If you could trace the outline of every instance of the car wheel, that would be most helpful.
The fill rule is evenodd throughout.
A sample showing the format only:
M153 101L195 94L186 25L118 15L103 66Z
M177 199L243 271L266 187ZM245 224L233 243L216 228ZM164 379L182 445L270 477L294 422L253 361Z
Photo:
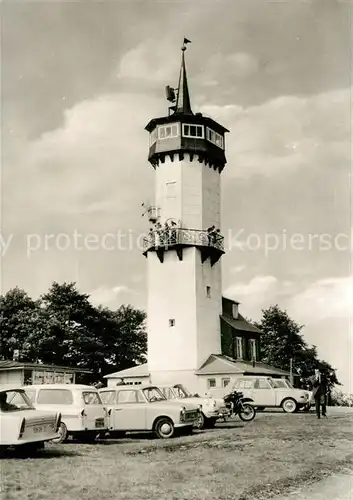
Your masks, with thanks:
M58 431L58 437L55 438L50 442L56 444L60 444L66 441L68 436L67 433L67 429L66 425L62 422L61 421Z
M162 439L166 439L171 438L174 434L175 430L173 422L168 418L167 417L163 417L159 419L158 419L155 425L155 432L158 438Z
M284 412L289 413L295 413L297 409L297 403L294 399L290 398L286 399L282 402L282 408Z
M195 424L195 428L201 430L205 428L206 426L206 418L202 412L200 412L197 420Z

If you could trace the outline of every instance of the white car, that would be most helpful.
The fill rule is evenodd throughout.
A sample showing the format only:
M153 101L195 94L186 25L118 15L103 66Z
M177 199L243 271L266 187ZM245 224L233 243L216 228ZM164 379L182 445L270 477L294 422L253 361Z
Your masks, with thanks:
M108 426L109 434L113 437L121 436L128 432L135 431L154 432L158 437L163 439L170 438L175 435L176 431L183 431L191 433L193 428L199 417L200 408L193 403L167 400L158 387L150 385L135 387L137 386L123 385L114 388L107 388L99 390L100 395L108 411Z
M40 411L35 409L26 395L23 389L16 387L11 388L7 387L0 387L0 449L3 450L9 447L21 447L22 450L35 451L44 447L44 443L52 440L58 436L58 430L60 426L61 416L59 412L53 411Z
M107 430L107 417L106 410L102 402L97 389L91 386L76 384L43 384L41 385L32 385L24 386L23 388L35 407L39 409L54 411L60 411L62 416L59 432L59 436L55 440L56 443L61 443L66 441L70 435L82 442L90 442L94 441L97 435Z
M266 408L282 408L285 413L293 413L305 407L309 402L309 392L305 390L292 388L294 387L290 385L282 384L286 387L277 387L278 381L280 379L274 379L270 377L260 376L242 376L236 380L233 386L233 389L241 392L247 397L251 397L254 401L254 406L256 406L258 410L262 410Z
M193 403L198 406L203 405L199 414L199 420L195 426L199 429L210 428L214 427L217 420L229 414L228 410L223 399L219 398L216 399L211 396L202 398L199 396L193 396L181 383L168 386L158 386L164 395L169 400L180 400L181 403L186 400L191 403Z
M281 379L272 379L273 385L274 383L275 388L286 388L295 389L289 380L280 378ZM302 406L303 411L309 411L311 406L315 405L315 403L312 395L312 391L307 391L308 393L308 402L303 408Z

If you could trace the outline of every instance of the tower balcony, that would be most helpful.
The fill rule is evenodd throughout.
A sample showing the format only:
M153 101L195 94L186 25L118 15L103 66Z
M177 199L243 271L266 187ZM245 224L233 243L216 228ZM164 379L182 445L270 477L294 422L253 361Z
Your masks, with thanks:
M164 251L175 250L180 260L182 260L182 252L184 248L191 247L197 247L201 253L201 261L204 262L209 256L211 261L211 265L218 261L221 255L225 253L224 248L224 237L217 231L211 232L204 230L188 229L175 227L167 228L163 228L151 230L147 236L143 240L143 255L146 256L149 251L156 251L160 261L163 262Z

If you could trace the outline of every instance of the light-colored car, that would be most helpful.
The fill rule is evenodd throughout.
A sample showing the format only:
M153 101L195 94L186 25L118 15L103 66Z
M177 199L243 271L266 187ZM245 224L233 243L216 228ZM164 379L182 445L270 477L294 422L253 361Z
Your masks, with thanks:
M164 395L168 400L179 400L182 404L185 400L198 406L203 405L199 414L199 419L195 427L201 429L214 427L217 420L229 414L229 412L222 398L214 398L211 396L199 397L201 396L194 396L181 384L173 384L175 385L163 386L158 386Z
M196 405L191 403L174 400L167 400L158 387L152 385L138 386L121 385L114 388L99 389L99 393L108 411L108 423L109 433L112 437L124 435L126 432L137 431L141 431L154 432L158 437L163 439L172 437L178 431L192 432L192 430L199 417L200 408Z
M107 415L106 410L100 398L98 390L91 386L75 384L43 384L41 385L32 385L24 386L23 388L35 407L39 409L54 411L60 411L62 416L59 432L59 435L54 442L61 443L65 441L71 436L83 442L93 442L98 434L107 430Z
M286 388L295 389L289 380L282 378L278 379L272 379L275 388ZM309 391L305 389L308 394L308 402L302 409L305 411L309 411L311 406L315 405L315 403L312 395L312 391Z
M44 447L44 443L52 440L58 436L58 430L60 426L61 416L59 412L53 411L40 411L35 409L23 389L16 387L0 387L0 449L3 450L9 447L20 447L24 450L35 451Z
M261 376L242 376L236 380L233 386L234 390L240 391L247 397L251 397L254 401L254 405L260 410L267 408L282 408L285 413L294 413L309 403L309 395L308 391L293 388L293 386L285 384L285 387L276 387L276 381L280 380L269 377Z

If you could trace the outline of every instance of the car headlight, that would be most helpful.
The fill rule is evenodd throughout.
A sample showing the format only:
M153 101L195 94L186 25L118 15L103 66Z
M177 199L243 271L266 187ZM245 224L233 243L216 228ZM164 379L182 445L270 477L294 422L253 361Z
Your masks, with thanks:
M182 408L181 406L180 415L180 422L183 423L185 419L186 409L186 408L184 405Z
M199 404L198 407L198 411L200 411L201 413L202 409L202 404Z

